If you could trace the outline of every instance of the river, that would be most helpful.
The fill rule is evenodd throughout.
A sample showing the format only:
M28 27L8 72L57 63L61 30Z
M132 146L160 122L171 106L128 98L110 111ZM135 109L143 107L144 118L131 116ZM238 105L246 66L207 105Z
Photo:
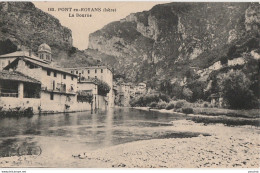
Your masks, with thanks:
M98 111L92 114L90 111L86 112L67 113L42 115L35 115L31 117L9 118L2 118L0 121L0 157L6 157L20 155L29 155L40 154L48 156L52 155L54 153L59 153L65 156L71 155L85 151L90 151L120 144L141 140L164 138L171 138L194 137L199 134L175 132L171 130L170 126L172 126L171 121L184 119L186 118L179 115L175 115L171 114L145 111L128 108L115 108L104 111ZM27 146L41 150L35 153L29 152L20 152L21 149L30 150Z

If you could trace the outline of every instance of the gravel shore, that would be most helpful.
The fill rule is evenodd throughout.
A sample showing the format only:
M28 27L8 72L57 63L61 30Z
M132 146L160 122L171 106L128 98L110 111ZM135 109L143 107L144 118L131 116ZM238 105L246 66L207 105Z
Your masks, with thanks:
M219 124L205 125L201 123L197 123L187 120L172 121L172 130L182 132L190 132L207 133L212 136L205 136L201 135L197 137L189 138L156 139L133 142L93 151L87 151L74 156L64 157L64 154L59 157L59 153L56 153L52 156L27 156L17 157L19 156L0 158L0 163L1 167L90 167L106 168L117 167L122 167L133 168L137 167L142 168L224 168L259 168L260 164L259 160L260 154L260 146L259 135L260 131L258 127L248 126L242 126L230 127Z

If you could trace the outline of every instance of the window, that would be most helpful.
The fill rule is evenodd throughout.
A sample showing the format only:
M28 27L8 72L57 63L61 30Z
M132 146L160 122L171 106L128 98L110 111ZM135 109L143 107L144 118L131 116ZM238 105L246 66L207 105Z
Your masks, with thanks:
M95 76L95 79L97 79L97 76Z
M74 72L75 71L71 71L72 75Z
M63 79L66 79L66 74L64 74L63 77Z
M88 76L88 79L90 79L90 76Z
M52 93L50 93L50 100L54 100L54 94Z
M74 79L74 77L72 75L71 78L72 82Z
M51 75L51 71L49 70L47 70L47 75L50 76Z
M103 69L101 69L101 73L103 73Z
M57 77L57 72L55 71L54 73L54 77Z
M90 74L90 70L88 70L88 74Z
M76 74L78 74L78 71L76 71Z
M84 74L84 70L82 70L82 74Z
M95 69L95 73L97 73L97 69Z

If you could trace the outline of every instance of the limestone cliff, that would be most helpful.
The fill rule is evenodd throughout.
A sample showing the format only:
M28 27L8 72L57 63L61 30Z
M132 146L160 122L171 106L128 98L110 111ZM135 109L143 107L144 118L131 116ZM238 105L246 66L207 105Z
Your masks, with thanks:
M131 14L122 20L108 24L103 28L91 34L89 38L89 48L114 57L117 61L112 63L104 57L103 61L109 64L115 69L115 73L121 73L126 74L127 80L136 82L141 81L154 81L162 79L172 79L184 76L190 67L197 68L204 68L208 67L218 60L228 52L230 47L234 46L239 40L252 37L259 39L259 21L260 7L259 3L201 3L176 2L154 6L151 10L133 14Z
M59 62L61 65L66 64L70 61L73 63L77 63L78 60L81 63L89 64L88 60L86 56L83 51L78 50L72 46L72 34L71 30L61 25L58 19L51 15L35 7L34 3L28 2L0 2L0 54L4 54L16 51L18 49L21 47L26 47L27 49L31 49L35 52L37 52L38 46L43 43L47 43L51 47L54 60Z

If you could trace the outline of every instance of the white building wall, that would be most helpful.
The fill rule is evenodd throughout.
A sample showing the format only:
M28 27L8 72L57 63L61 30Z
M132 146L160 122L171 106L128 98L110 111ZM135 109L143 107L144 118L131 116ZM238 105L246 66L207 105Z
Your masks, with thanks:
M0 71L4 69L3 68L7 66L9 64L17 58L9 57L11 58L0 58Z
M55 70L53 69L49 69L50 73L50 76L48 76L47 72L48 70L47 69L43 69L42 67L30 69L30 68L26 66L25 62L22 60L21 59L18 63L18 65L16 71L18 71L39 81L42 83L42 87L47 87L48 90L52 90L57 88L58 85L56 84L66 84L66 92L72 93L77 91L77 80L76 76L73 76L69 74L56 71L56 77L54 77L54 74ZM55 88L53 88L53 80L55 83ZM64 79L64 75L66 74L66 79ZM72 86L74 90L72 92L71 87Z
M98 91L97 90L97 85L93 83L88 82L84 83L86 82L80 82L82 83L77 83L77 90L79 91L88 90L92 90L92 94L95 95L96 95Z
M30 107L33 108L33 113L38 113L38 108L40 105L40 99L32 98L25 98L21 99L16 97L0 97L0 104L2 108L1 111L10 111L10 109L14 109L19 108L20 111L25 110Z
M95 67L89 67L91 68L86 67L80 68L72 68L68 70L74 74L85 77L86 79L93 78L97 78L107 83L110 87L111 88L109 93L107 94L109 102L109 107L113 107L114 106L114 102L113 91L112 92L113 86L113 75L111 71L107 68L102 66L98 67L98 65L95 69Z

